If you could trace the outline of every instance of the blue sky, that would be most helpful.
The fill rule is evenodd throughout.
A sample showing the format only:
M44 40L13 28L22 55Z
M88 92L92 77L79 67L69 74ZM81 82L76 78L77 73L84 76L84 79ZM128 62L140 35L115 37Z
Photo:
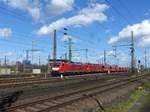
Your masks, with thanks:
M47 63L47 56L52 54L52 40L53 30L57 28L57 37L58 41L57 56L58 58L68 51L67 44L63 41L67 39L63 35L63 28L66 27L68 28L68 38L72 38L73 42L72 48L73 50L84 49L88 48L88 61L94 63L102 62L103 54L103 50L105 49L107 53L107 62L111 64L115 64L116 62L115 58L112 55L114 54L112 46L114 43L115 45L122 44L129 44L130 34L131 30L134 30L135 36L136 59L140 59L143 60L144 54L144 50L147 49L147 55L149 55L150 37L150 31L147 30L150 28L150 0L32 0L0 0L0 46L1 44L0 51L1 55L0 58L3 62L5 54L7 57L9 62L20 61L25 58L25 50L29 50L32 49L32 41L34 44L34 48L40 50L40 52L34 52L34 63L38 63L39 55L43 63ZM118 55L119 65L129 65L130 59L129 53L130 51L128 47L118 48ZM76 61L85 62L85 52L83 51L77 52L73 51L73 60Z

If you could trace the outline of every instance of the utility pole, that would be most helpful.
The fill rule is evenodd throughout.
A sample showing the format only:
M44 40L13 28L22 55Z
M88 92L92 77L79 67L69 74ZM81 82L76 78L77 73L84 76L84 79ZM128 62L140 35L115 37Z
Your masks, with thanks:
M0 68L1 66L1 58L0 60Z
M145 60L144 58L145 62L145 70L147 67L147 53L146 48L144 53L145 55Z
M29 56L29 50L26 50L26 59L28 62Z
M33 48L34 44L34 41L32 41L32 65L33 63L33 50L34 46Z
M34 52L41 51L39 49L35 49L34 47L35 41L32 41L32 49L26 52L32 51L30 52L32 52L32 61L31 66L33 70L34 68ZM27 57L25 58L28 58L28 53L27 53Z
M55 63L57 56L56 58L56 54L57 50L56 52L57 48L57 44L56 40L57 42L56 35L56 29L54 30L53 41L53 62Z
M114 50L113 48L114 52L115 62L116 60L115 64L117 67L117 61L118 63L117 56L117 46L114 46Z
M69 36L68 39L68 57L70 63L72 59L72 40ZM64 31L64 36L67 36L68 35L67 30L69 29L65 28L64 29L65 33Z
M7 57L5 55L4 61L4 65L6 68L7 64Z
M70 38L68 38L68 42L69 46L68 45L69 51L69 62L71 62L72 58L72 39Z
M39 55L39 67L41 64L41 57Z
M88 49L85 49L86 57L86 63L88 63Z
M104 48L104 65L106 65L106 50Z
M67 60L67 53L65 53L65 60Z
M126 45L122 45L112 46L114 47L118 47L129 46L131 50L131 72L134 73L135 67L134 53L135 52L134 45L134 35L132 30L131 33L131 43Z
M135 52L134 45L134 35L132 30L131 32L131 72L134 73L134 50Z

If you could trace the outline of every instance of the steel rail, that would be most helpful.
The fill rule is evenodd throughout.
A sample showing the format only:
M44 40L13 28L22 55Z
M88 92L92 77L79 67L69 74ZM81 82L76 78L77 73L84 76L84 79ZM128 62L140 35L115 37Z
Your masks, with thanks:
M25 80L27 79L23 80L24 79L18 80L10 80L10 83L8 79L6 82L4 80L2 84L0 81L0 88L8 88L17 87L26 86L31 85L29 86L36 84L40 84L53 83L66 81L79 80L91 80L89 79L93 80L96 79L100 78L98 79L105 77L103 76L107 77L111 77L111 75L98 75L100 76L96 75L87 75L91 77L81 76L74 76L74 77L72 76L68 78L64 78L64 79L54 77L45 79L29 79ZM113 77L114 77L113 73L112 76ZM119 75L118 76L119 78Z
M89 92L92 92L92 93L89 94L95 94L110 90L111 89L124 85L128 84L129 83L134 82L146 76L144 75L141 76L135 77L126 79L122 81L122 80L111 82L104 84L102 84L98 86L90 88L84 90L80 90L75 92L68 93L63 95L53 97L45 99L44 99L37 101L25 104L12 107L8 108L8 112L23 108L25 108L29 106L33 106L32 107L37 104L41 104L39 103L43 104L45 102L50 102L55 100L56 101L60 99L62 99L70 97L76 95L81 97L78 97L74 99L58 104L57 105L48 107L49 108L42 109L36 112L44 112L48 110L52 110L56 108L57 107L64 106L62 105L67 105L69 103L79 100L86 97L83 97L83 94L85 94ZM91 91L94 91L97 90L99 91L93 92ZM98 90L99 88L100 90Z

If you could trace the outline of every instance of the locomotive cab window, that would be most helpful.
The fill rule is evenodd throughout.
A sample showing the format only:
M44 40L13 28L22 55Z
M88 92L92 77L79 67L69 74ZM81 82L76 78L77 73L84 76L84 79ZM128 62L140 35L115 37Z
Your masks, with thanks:
M52 66L54 67L59 67L59 65L61 64L57 63Z

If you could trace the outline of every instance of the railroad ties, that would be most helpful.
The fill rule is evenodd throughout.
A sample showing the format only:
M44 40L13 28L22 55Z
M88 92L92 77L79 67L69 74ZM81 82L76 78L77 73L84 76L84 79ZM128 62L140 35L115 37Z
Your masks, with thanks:
M106 92L111 90L115 88L120 88L122 86L129 85L129 83L135 82L141 79L141 78L145 78L145 75L141 75L143 76L134 77L122 80L114 80L110 82L109 82L86 89L77 91L75 92L67 93L63 95L58 96L45 99L29 103L30 104L26 104L14 107L9 108L8 111L15 112L52 112L60 108L62 108L75 102L84 100L85 99L89 96L88 95L92 96Z

